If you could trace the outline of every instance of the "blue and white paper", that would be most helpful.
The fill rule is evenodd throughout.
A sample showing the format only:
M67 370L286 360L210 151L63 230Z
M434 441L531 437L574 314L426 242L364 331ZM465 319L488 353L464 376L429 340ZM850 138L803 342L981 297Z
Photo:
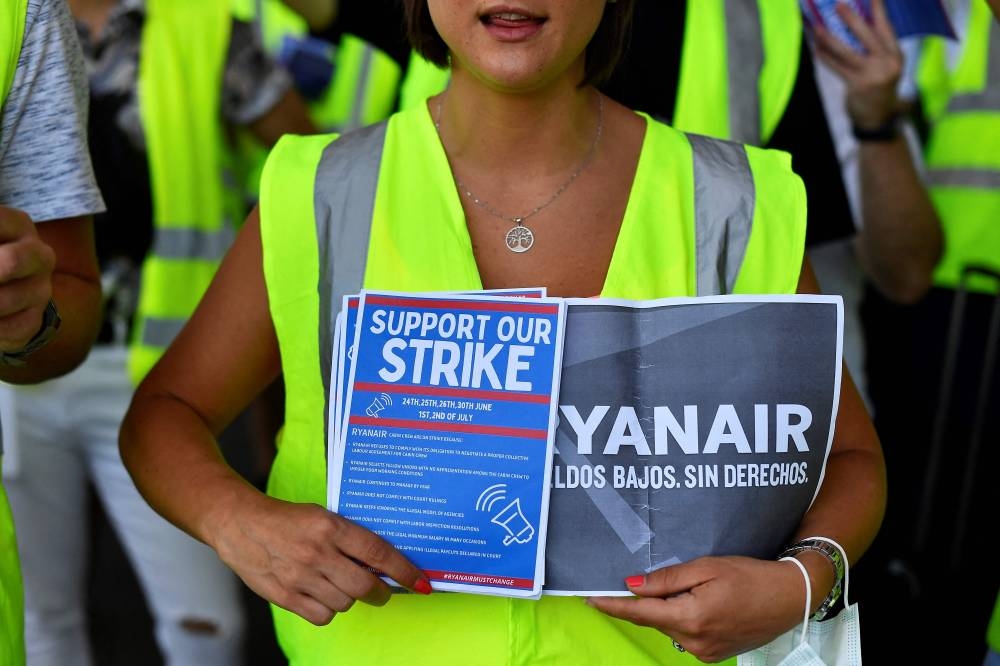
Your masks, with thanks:
M955 39L956 34L944 6L940 0L885 0L887 12L894 30L898 38L937 35ZM872 22L871 0L799 0L805 22L808 27L821 26L859 53L865 51L854 34L837 13L836 8L843 3L868 22Z
M336 446L330 470L330 509L385 537L427 574L435 589L524 597L539 597L543 582L552 453L562 355L565 303L559 299L363 292L358 306L354 361L350 369L341 446Z

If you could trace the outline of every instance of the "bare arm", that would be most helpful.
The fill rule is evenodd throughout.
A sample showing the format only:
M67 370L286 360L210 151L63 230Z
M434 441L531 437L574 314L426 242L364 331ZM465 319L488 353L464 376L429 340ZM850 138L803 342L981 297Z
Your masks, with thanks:
M50 343L28 356L24 366L0 365L0 380L17 384L35 383L64 374L78 366L86 356L97 334L100 321L101 299L100 275L94 247L92 218L84 217L50 221L35 225L27 215L15 209L0 207L0 351L14 351L24 346L41 328L42 314L50 298L54 301L62 321L56 336Z
M892 141L860 141L860 175L863 227L855 242L861 265L875 286L889 299L903 303L913 303L920 299L931 286L932 273L941 255L943 243L939 220L915 166L905 139L901 135ZM882 1L876 0L873 4L874 23L870 25L845 5L839 5L838 11L867 50L867 54L859 54L820 27L815 32L817 55L844 79L848 89L848 112L853 123L863 129L877 128L889 120L898 110L896 87L903 68L903 59Z
M391 597L388 587L355 559L381 570L411 589L429 593L430 587L423 575L394 548L370 532L318 506L284 502L263 495L228 466L218 448L216 436L261 391L279 375L280 361L276 336L270 316L263 274L259 219L256 209L249 217L196 312L163 357L138 388L122 426L120 444L123 460L141 492L153 508L179 527L214 548L223 560L258 594L316 624L327 624L337 612L347 611L356 599L381 606Z
M285 134L298 134L302 135L313 134L318 131L309 116L305 103L299 94L293 90L289 90L279 102L260 118L249 125L250 132L266 147L271 148Z
M606 613L666 633L703 661L715 662L763 645L801 622L805 595L800 574L791 563L758 560L744 557L706 557L658 570L627 582L637 598L614 597L590 598L587 603ZM821 490L794 537L823 536L834 539L845 548L850 563L855 563L874 539L882 520L886 499L885 465L876 433L845 366L834 438ZM804 552L796 556L809 570L814 612L834 586L834 572L828 560L818 553ZM818 293L818 285L807 262L803 264L798 293Z
M307 22L312 30L321 30L327 28L336 20L339 8L339 0L284 0L285 4L303 17Z

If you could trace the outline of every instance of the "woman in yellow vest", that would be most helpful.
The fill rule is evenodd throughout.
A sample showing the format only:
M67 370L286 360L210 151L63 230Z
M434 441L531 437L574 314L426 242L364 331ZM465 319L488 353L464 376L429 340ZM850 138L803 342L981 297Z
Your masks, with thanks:
M325 412L332 328L340 295L363 287L417 291L545 285L553 296L612 296L637 299L700 294L816 291L815 281L803 264L805 194L785 155L681 133L610 101L592 87L614 67L627 36L633 0L531 0L528 8L490 8L474 0L407 0L410 38L428 59L451 62L454 77L448 91L377 126L340 137L288 137L277 145L265 168L259 210L252 214L197 312L138 390L121 432L123 457L145 497L165 516L211 546L254 590L274 603L279 640L292 664L682 664L697 658L718 661L768 642L800 622L805 597L800 571L788 563L737 557L701 558L641 577L622 571L639 599L542 598L539 602L432 592L428 579L396 550L369 532L325 510ZM878 441L851 381L844 382L836 434L822 490L793 538L822 534L843 544L852 563L860 557L878 530L885 498L884 470ZM266 496L258 492L225 466L213 436L280 372L287 392L285 424ZM815 609L834 587L835 571L823 554L808 550L799 556L810 575ZM390 590L364 566L375 567L418 594L390 596Z

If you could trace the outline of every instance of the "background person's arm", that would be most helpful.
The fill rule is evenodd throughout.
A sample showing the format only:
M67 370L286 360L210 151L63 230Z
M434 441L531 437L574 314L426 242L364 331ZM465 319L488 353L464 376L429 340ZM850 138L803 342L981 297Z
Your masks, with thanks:
M327 28L337 20L339 9L340 0L284 0L285 4L303 17L312 31L321 31Z
M891 141L861 141L859 147L859 171L862 224L855 243L860 263L869 279L884 296L899 303L912 303L920 299L930 287L934 268L941 256L943 241L939 220L915 165L905 137L900 133ZM844 5L838 5L839 12L867 52L858 53L822 28L815 30L815 44L818 57L841 77L847 86L847 111L854 125L863 130L878 128L892 119L899 111L896 89L903 70L903 58L882 0L874 0L872 25Z
M42 312L51 296L63 321L52 342L25 358L25 367L0 366L0 380L19 383L40 381L69 371L82 361L95 335L100 316L100 286L90 215L105 209L93 176L87 145L88 82L73 21L65 2L29 3L23 42L12 85L0 113L0 320L0 345L4 351L13 351L40 331Z
M247 128L262 145L270 149L284 134L312 134L318 131L309 116L305 102L295 89L290 74L268 55L253 24L234 19L223 79L222 114L230 124Z
M305 103L299 94L293 90L289 90L281 99L262 116L255 120L248 126L252 134L264 146L270 148L285 134L313 134L318 131L315 125L309 117Z
M34 383L67 373L82 362L97 335L101 308L100 275L94 248L92 220L88 217L51 221L36 225L21 211L0 207L0 351L11 352L22 348L41 328L43 311L51 297L62 320L57 334L48 344L24 358L23 367L0 363L0 381L17 384Z

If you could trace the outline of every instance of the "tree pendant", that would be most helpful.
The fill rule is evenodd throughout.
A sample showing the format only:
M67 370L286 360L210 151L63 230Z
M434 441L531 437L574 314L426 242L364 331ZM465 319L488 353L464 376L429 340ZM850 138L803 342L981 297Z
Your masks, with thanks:
M515 253L522 253L531 249L534 243L534 236L532 231L527 227L523 225L523 220L519 218L515 220L516 226L510 229L506 236L506 243L509 250Z

